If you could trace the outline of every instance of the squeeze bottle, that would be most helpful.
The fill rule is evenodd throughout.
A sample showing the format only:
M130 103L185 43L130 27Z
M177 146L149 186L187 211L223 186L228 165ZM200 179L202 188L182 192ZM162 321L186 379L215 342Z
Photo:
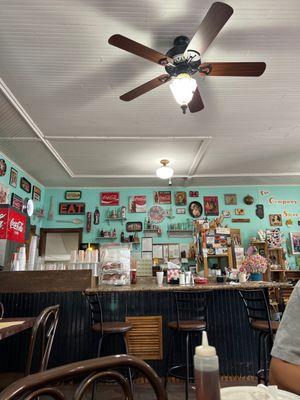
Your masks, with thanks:
M194 363L194 370L196 389L196 400L220 400L221 396L220 395L219 368L219 363L218 358L215 347L209 346L206 331L203 331L202 336L202 345L195 348Z

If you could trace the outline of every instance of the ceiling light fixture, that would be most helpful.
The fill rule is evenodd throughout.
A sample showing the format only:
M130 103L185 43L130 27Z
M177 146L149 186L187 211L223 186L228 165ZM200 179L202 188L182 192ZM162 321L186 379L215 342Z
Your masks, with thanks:
M192 99L197 86L196 80L187 73L182 73L175 77L170 84L170 88L176 101L180 105L182 110L185 115L187 106Z
M171 179L174 173L174 171L171 167L167 166L169 164L169 160L165 159L164 159L159 162L163 165L161 167L156 170L156 175L161 179Z

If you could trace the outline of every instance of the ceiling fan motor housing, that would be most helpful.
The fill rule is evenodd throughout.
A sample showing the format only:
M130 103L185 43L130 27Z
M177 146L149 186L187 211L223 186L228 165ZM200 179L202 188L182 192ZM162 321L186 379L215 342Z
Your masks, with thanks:
M188 37L184 36L177 36L174 41L174 45L165 55L173 59L173 65L168 64L165 68L166 72L172 76L177 76L182 73L187 73L190 75L192 75L198 71L198 67L200 66L201 62L199 53L195 51L189 51L186 57L185 51L190 41Z

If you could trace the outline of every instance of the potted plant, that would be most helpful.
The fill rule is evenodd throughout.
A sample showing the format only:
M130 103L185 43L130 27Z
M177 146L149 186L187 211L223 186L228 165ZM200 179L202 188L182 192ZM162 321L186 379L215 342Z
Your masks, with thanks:
M242 266L247 271L245 272L250 273L250 280L253 281L261 281L263 277L263 273L265 273L267 269L268 265L268 260L260 255L258 254L254 254L249 256L243 261Z

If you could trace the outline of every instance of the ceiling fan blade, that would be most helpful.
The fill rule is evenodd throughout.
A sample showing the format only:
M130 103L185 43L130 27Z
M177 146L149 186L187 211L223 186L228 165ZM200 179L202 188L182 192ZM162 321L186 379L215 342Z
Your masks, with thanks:
M120 99L124 101L130 101L148 92L153 89L154 89L167 82L171 79L170 75L166 74L164 74L159 76L132 90L120 96Z
M198 87L195 91L192 99L188 105L190 112L193 113L200 111L205 108L204 107L204 106Z
M109 38L108 43L138 56L158 64L164 66L168 64L174 61L169 57L152 49L132 40L123 36L119 34L115 34Z
M266 66L265 62L218 62L214 63L206 63L201 65L199 69L200 73L202 68L205 74L211 76L258 76L262 75L265 70Z
M214 2L208 11L205 17L201 23L196 33L195 33L186 50L193 50L198 51L202 55L206 50L217 35L223 27L227 21L233 13L233 8L226 4L221 2Z

